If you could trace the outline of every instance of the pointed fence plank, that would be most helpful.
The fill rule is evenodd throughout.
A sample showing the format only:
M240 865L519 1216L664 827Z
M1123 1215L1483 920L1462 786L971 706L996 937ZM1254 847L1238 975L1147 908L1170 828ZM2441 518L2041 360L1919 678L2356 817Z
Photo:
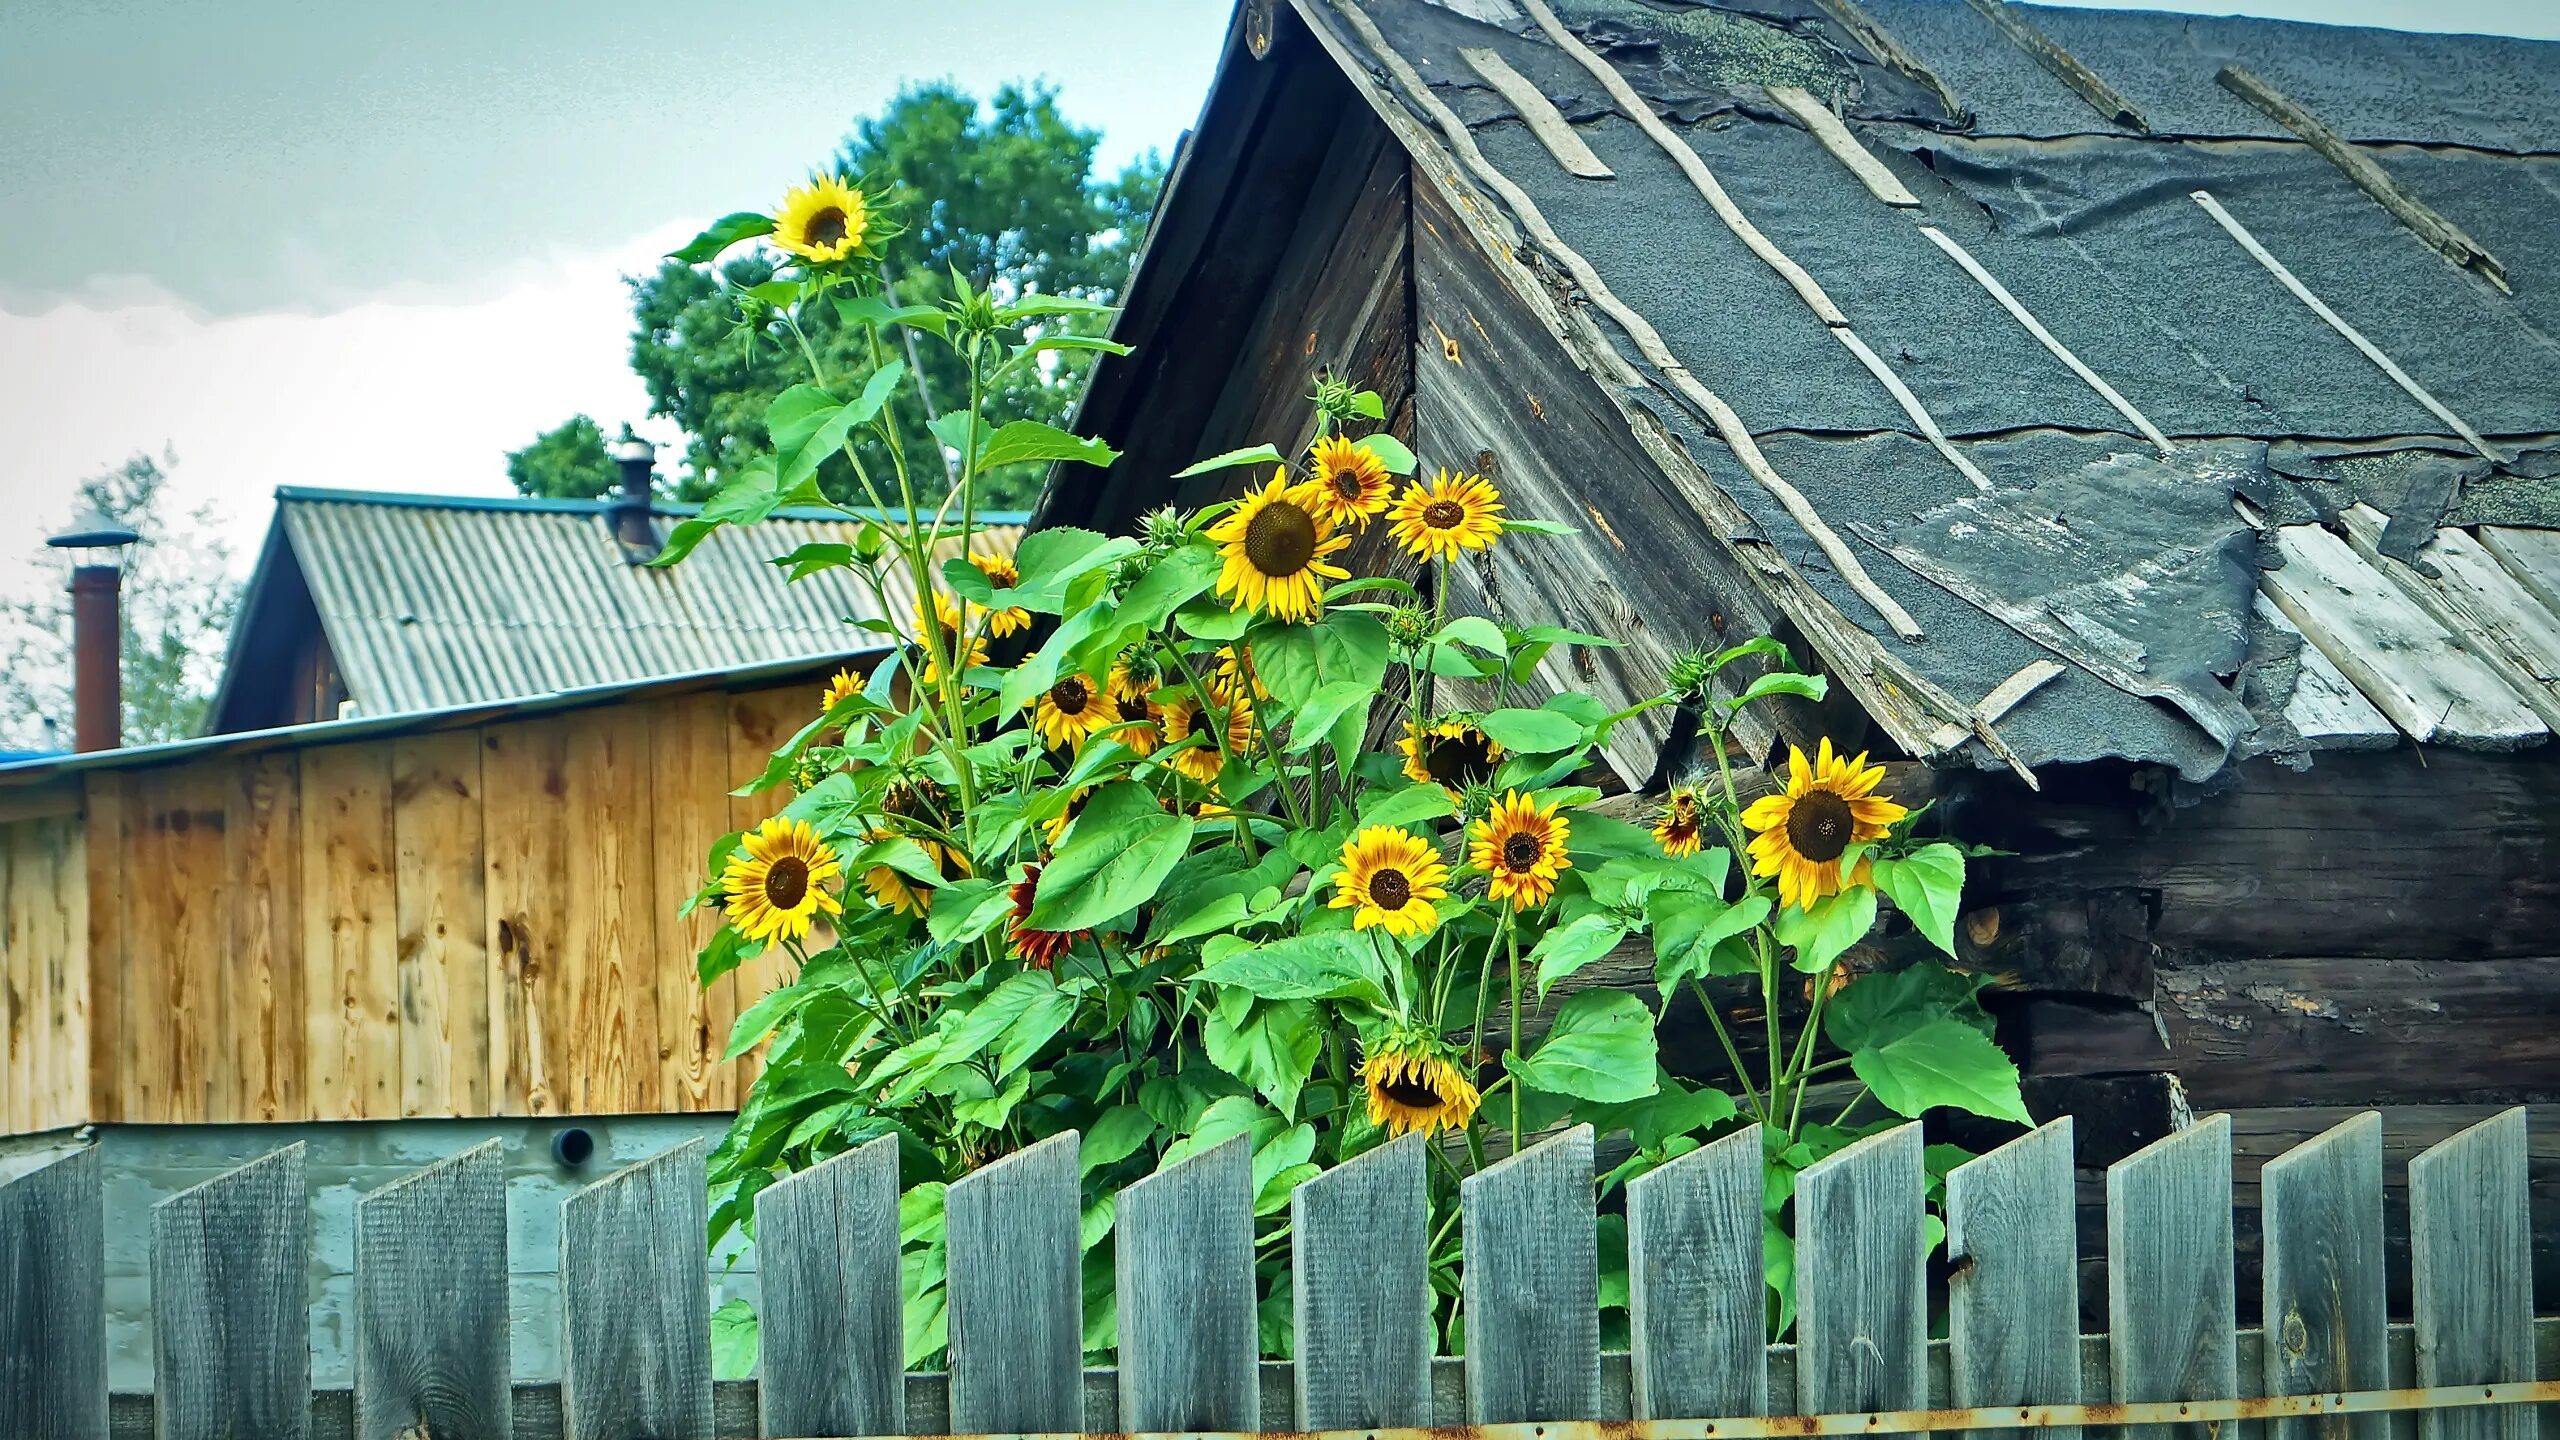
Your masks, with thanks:
M2422 1386L2480 1385L2535 1380L2530 1199L2525 1108L2516 1107L2464 1130L2413 1158L2408 1168L2416 1383ZM2421 1413L2419 1440L2535 1440L2536 1406L2511 1406Z
M946 1195L947 1277L951 1427L955 1433L1057 1433L1083 1430L1079 1135L1069 1130L1004 1158L949 1186Z
M106 1440L108 1421L106 1355L103 1304L103 1211L98 1147L87 1145L14 1174L0 1161L0 1434L30 1440Z
M1119 1428L1132 1432L1258 1430L1259 1333L1254 1263L1254 1194L1249 1136L1240 1134L1120 1190L1116 1209Z
M1799 1173L1795 1188L1798 1410L1807 1414L1919 1408L1927 1403L1926 1349L1928 1338L1923 1143L1916 1121L1854 1143Z
M1949 1380L1951 1404L1968 1407L2079 1403L2081 1399L2073 1121L2067 1115L1951 1171L1946 1180L1947 1247L1949 1256ZM2046 1431L2058 1440L2077 1440L2077 1426Z
M2107 1173L2108 1290L2113 1398L2122 1402L2231 1398L2239 1393L2231 1213L2231 1156L2229 1116L2216 1115L2152 1144L2110 1167ZM2203 1440L2205 1426L2127 1426L2127 1440L2190 1440Z
M2263 1364L2266 1395L2327 1393L2388 1387L2381 1115L2369 1111L2351 1118L2268 1162L2261 1173ZM2388 1415L2331 1416L2279 1422L2274 1440L2388 1440Z
M298 1440L308 1432L311 1390L306 1280L310 1233L303 1146L297 1143L158 1203L151 1212L151 1292L157 1440L226 1440L243 1435Z
M772 1184L755 1196L756 1246L761 1292L759 1335L763 1434L775 1436L837 1435L870 1436L905 1434L897 1136L884 1136Z
M1633 1180L1626 1187L1633 1413L1636 1419L1721 1418L1767 1414L1769 1399L1763 1255L1764 1131L1752 1124Z
M1477 1425L1586 1419L1599 1413L1599 1349L1594 1187L1594 1132L1581 1124L1465 1179L1461 1191L1467 1418Z
M564 1323L562 1412L564 1440L706 1440L714 1433L704 1240L707 1230L705 1144L695 1139L580 1191L562 1202L561 1277Z
M512 1426L505 1186L501 1143L493 1139L380 1189L358 1201L355 1217L354 1386L356 1440L408 1440L414 1436L506 1436Z
M1411 1134L1351 1159L1298 1186L1291 1199L1292 1269L1296 1359L1294 1369L1296 1424L1302 1429L1418 1428L1433 1424L1430 1370L1434 1341L1429 1284L1425 1138Z

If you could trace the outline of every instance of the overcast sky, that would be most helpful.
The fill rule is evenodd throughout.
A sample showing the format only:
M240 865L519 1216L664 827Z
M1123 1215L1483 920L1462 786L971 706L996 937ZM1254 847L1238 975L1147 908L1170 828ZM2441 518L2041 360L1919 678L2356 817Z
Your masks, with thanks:
M1106 165L1170 144L1196 115L1226 22L1227 0L775 0L751 7L650 0L442 0L426 6L289 0L0 0L0 378L0 591L33 584L28 533L61 518L76 480L138 451L175 451L181 504L216 501L243 568L266 524L269 492L279 484L505 493L504 452L576 411L612 426L641 419L646 395L626 364L630 312L621 276L642 271L712 215L767 205L904 81L949 77L980 94L1011 78L1049 76L1069 117L1104 131ZM2208 0L2153 8L2560 38L2554 0Z

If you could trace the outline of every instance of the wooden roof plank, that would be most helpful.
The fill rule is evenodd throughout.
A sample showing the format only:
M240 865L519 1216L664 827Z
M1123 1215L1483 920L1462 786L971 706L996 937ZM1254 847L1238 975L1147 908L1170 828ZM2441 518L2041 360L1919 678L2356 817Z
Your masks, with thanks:
M2308 524L2283 527L2276 534L2287 565L2262 577L2262 590L2378 709L2414 739L2488 749L2520 749L2549 736L2549 728L2484 660L2463 647L2452 633L2327 529Z
M2548 726L2560 728L2560 622L2463 530L2445 526L2417 550L2412 564L2382 554L2379 547L2388 518L2369 505L2358 504L2340 515L2357 552L2462 640L2512 687Z
M2391 748L2399 742L2400 732L2350 682L2319 648L2307 643L2302 647L2299 673L2293 694L2286 702L2284 716L2311 750L2358 750ZM2256 613L2269 626L2300 637L2300 629L2262 593L2255 598Z
M2482 526L2478 537L2483 547L2501 563L2502 567L2547 609L2560 615L2560 531L2499 526Z

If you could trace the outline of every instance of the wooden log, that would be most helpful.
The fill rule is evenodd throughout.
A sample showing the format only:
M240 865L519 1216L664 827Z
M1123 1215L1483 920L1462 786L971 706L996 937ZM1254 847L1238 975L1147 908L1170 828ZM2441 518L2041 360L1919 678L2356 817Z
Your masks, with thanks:
M310 1231L303 1145L294 1144L162 1201L151 1209L151 1300L157 1440L223 1440L250 1435L301 1440L309 1421L311 1383L306 1281Z
M2264 1394L2291 1395L2388 1387L2381 1116L2368 1110L2268 1162L2261 1173ZM2328 1416L2278 1425L2278 1440L2388 1440L2388 1416Z
M948 1331L951 1372L951 1424L956 1433L1051 1433L1083 1430L1081 1254L1079 1240L1079 1136L1069 1130L1001 1159L950 1185L946 1193Z
M108 1432L103 1208L98 1147L86 1144L66 1153L0 1161L0 1433L32 1440L104 1440Z
M709 1440L713 1430L708 1294L703 1245L707 1231L706 1146L697 1138L580 1191L563 1202L561 1216L564 1434L571 1440Z
M504 1436L511 1431L509 1274L502 1142L493 1139L364 1196L356 1204L352 1322L356 1435L362 1440L409 1440L416 1436Z
M1254 1193L1250 1136L1239 1134L1128 1186L1117 1195L1115 1229L1118 1329L1119 1425L1123 1430L1153 1432L1192 1430L1252 1431L1258 1429L1259 1337L1254 1257Z
M1949 1172L1945 1192L1949 1278L1949 1399L1958 1407L2078 1403L2082 1397L2078 1315L2073 1122L2067 1115ZM2077 1427L2062 1427L2053 1440L2077 1440Z
M1481 48L1461 49L1461 58L1512 107L1517 116L1567 173L1586 179L1614 179L1614 171L1601 161L1543 91L1507 63L1498 51Z
M2142 113L2127 99L2004 0L1969 0L1973 8L2007 39L2031 57L2111 123L2147 135L2151 128Z
M2215 1115L2118 1163L2107 1170L2109 1365L2113 1399L2149 1401L2232 1397L2239 1393L2231 1208L2231 1154L2228 1117ZM2133 1440L2204 1440L2204 1426L2128 1427Z
M2416 1383L2423 1385L2483 1385L2535 1379L2527 1114L2517 1107L2442 1141L2409 1163L2414 1319L2417 1334ZM2528 1405L2421 1414L2420 1440L2535 1440L2537 1411Z
M1771 99L1807 128L1825 150L1846 167L1877 200L1898 208L1917 208L1920 202L1885 165L1863 146L1828 104L1799 86L1773 85L1766 87Z
M1574 1420L1597 1413L1600 1371L1593 1177L1594 1133L1581 1124L1470 1176L1461 1184L1462 1281L1466 1336L1465 1370L1468 1418L1478 1424Z
M1800 1172L1796 1180L1797 1408L1802 1415L1920 1407L1927 1403L1928 1302L1925 1269L1923 1141L1916 1121L1860 1140Z
M1291 1198L1292 1274L1296 1356L1293 1377L1297 1425L1302 1429L1401 1428L1430 1425L1433 1420L1430 1367L1433 1350L1424 1138L1411 1134L1355 1157L1298 1186Z
M756 1241L761 1295L759 1335L763 1435L892 1435L906 1433L903 1372L904 1340L900 1271L898 1138L885 1135L769 1185L755 1196Z
M1763 1130L1754 1123L1631 1180L1626 1187L1633 1416L1639 1419L1712 1418L1769 1414L1762 1200L1765 1164Z

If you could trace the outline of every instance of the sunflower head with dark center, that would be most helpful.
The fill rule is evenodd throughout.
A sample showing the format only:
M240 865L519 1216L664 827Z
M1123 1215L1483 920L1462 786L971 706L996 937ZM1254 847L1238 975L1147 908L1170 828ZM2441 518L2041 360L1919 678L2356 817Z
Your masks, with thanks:
M1355 468L1344 467L1336 470L1332 476L1332 484L1336 493L1344 500L1355 501L1361 498L1364 488L1359 471Z
M1401 1070L1378 1088L1381 1095L1398 1105L1409 1109L1424 1110L1434 1108L1444 1103L1444 1097L1437 1091L1412 1072Z
M1124 723L1149 720L1153 718L1149 712L1147 702L1144 696L1130 695L1115 700L1115 707L1119 720Z
M1789 811L1786 826L1790 846L1801 856L1817 862L1836 861L1850 844L1854 829L1854 818L1849 802L1841 796L1825 790L1813 790L1799 798Z
M889 816L908 819L931 818L938 809L943 793L940 785L929 778L892 782L882 794L882 810Z
M1431 502L1423 510L1423 521L1431 528L1444 530L1458 528L1466 518L1465 508L1455 501L1443 499Z
M1532 869L1545 853L1544 844L1538 837L1525 831L1515 831L1505 841L1500 854L1506 869L1514 873L1524 873Z
M1079 716L1084 712L1092 697L1090 689L1081 678L1071 677L1059 681L1050 688L1049 695L1052 704L1062 715Z
M1313 515L1289 500L1276 500L1258 510L1247 524L1243 539L1245 557L1262 575L1289 576L1302 572L1315 555L1319 533Z
M789 910L798 906L806 896L809 886L809 871L805 861L795 856L784 856L773 861L767 869L763 887L767 901L777 909Z
M849 218L840 207L829 206L812 214L805 225L807 242L813 247L831 247L843 241L849 230Z
M1481 782L1492 774L1491 739L1482 731L1469 728L1457 734L1433 738L1426 748L1424 767L1433 780L1445 786L1462 789Z
M1368 892L1372 903L1378 908L1392 912L1402 910L1413 898L1413 889L1407 874L1395 868L1381 868L1371 875L1368 884Z

